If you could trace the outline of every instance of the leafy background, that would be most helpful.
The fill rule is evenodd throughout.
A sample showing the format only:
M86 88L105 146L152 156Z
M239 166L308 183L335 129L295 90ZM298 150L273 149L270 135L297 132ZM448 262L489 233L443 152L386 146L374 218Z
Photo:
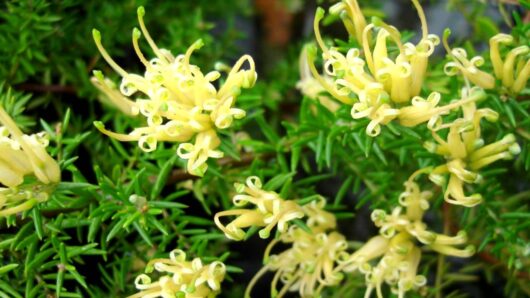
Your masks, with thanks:
M261 258L266 242L254 236L241 243L230 242L212 225L214 212L230 208L234 182L240 182L248 175L256 175L268 182L265 187L291 199L302 199L321 194L328 198L329 207L340 220L341 229L353 248L377 233L369 218L370 210L377 208L389 209L396 204L404 180L417 168L440 163L439 158L427 152L421 144L430 137L428 131L389 125L376 139L365 136L363 121L353 121L346 105L333 114L293 88L299 78L297 61L302 45L313 40L311 24L317 3L299 0L257 1L237 0L209 1L67 1L9 0L0 4L0 102L26 132L45 130L52 136L50 150L61 166L63 180L50 200L20 215L0 219L0 297L123 297L135 292L133 281L153 256L163 256L176 247L207 261L220 259L229 265L221 297L241 297L246 284L261 265ZM91 122L100 120L119 131L124 131L140 122L100 103L96 90L89 81L92 69L100 69L117 80L100 56L91 38L92 27L100 29L106 50L129 72L142 72L131 44L131 29L137 25L136 9L140 4L146 7L146 24L158 45L179 54L200 37L207 44L193 56L192 62L208 72L219 61L230 63L248 52L257 60L259 77L257 85L240 96L236 104L247 111L247 116L221 135L225 158L210 162L207 174L201 180L186 173L184 163L175 156L176 144L163 144L154 152L146 154L134 144L119 143L98 133ZM530 295L529 191L530 145L529 94L527 90L517 97L508 99L492 92L481 106L493 108L500 113L500 120L483 128L486 142L496 140L508 133L515 133L523 149L516 160L497 163L482 173L487 182L476 186L474 191L484 194L485 203L473 209L457 208L444 204L441 189L436 192L434 207L426 219L436 232L466 229L480 252L474 257L466 260L440 257L425 253L421 267L431 286L410 296L445 297L520 297ZM445 26L451 26L456 36L452 42L481 52L489 37L498 32L511 32L528 43L529 31L524 22L529 7L526 1L423 1L432 30L439 35ZM386 16L411 39L418 27L415 12L408 1L380 1L360 1L366 16ZM427 87L443 93L447 100L457 96L461 81L443 75L444 54L442 50L431 65ZM362 297L364 292L362 276L348 276L341 286L326 290L327 297ZM323 29L325 36L336 38L339 46L352 47L339 23L329 19ZM268 280L263 279L253 292L269 296ZM128 200L132 193L146 198L146 205ZM152 54L145 43L141 46L145 53ZM318 5L329 6L331 2L319 1Z

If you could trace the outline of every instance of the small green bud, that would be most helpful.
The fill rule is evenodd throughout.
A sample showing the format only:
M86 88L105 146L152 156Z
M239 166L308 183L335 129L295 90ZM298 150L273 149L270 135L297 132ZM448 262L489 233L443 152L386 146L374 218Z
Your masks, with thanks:
M141 36L141 32L138 28L134 27L136 28L133 28L133 38L135 39L139 39Z
M145 8L143 6L139 6L137 10L137 13L139 17L143 17L145 14Z
M93 72L92 72L95 77L99 80L104 80L104 77L103 73L99 70L93 70Z
M101 35L100 30L99 32L96 28L92 29L92 31L93 39L97 42L101 41Z
M318 7L315 14L315 20L317 21L323 18L325 14L325 10L321 7Z
M104 124L100 121L94 121L93 123L95 127L99 129L103 129L105 128Z

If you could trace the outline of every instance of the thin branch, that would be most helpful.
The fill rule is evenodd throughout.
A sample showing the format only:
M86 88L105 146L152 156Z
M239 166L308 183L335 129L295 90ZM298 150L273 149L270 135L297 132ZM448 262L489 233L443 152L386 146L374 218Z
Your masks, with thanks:
M44 93L61 93L76 94L77 92L74 86L54 85L46 85L26 83L21 83L23 84L14 85L15 89L24 91Z

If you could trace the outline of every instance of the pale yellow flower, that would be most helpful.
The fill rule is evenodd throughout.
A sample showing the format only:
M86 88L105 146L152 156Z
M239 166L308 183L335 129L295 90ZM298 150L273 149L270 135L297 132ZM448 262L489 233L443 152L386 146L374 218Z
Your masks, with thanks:
M447 75L452 76L460 73L465 79L468 85L470 82L479 87L486 89L492 89L495 85L495 78L490 74L478 68L483 65L485 61L481 56L476 56L470 59L467 56L467 52L462 48L456 48L452 49L450 48L447 40L450 34L450 30L446 28L443 38L443 44L448 54L453 61L445 64L444 71Z
M336 221L334 215L324 210L325 200L321 198L302 207L308 218L306 223L312 232L306 231L297 226L291 226L287 233L283 233L279 238L271 241L266 250L264 258L264 267L256 274L247 287L245 297L249 297L256 282L266 273L270 271L275 271L271 287L272 296L280 298L285 296L287 292L296 292L302 297L317 297L324 287L338 285L343 277L341 273L335 270L338 264L347 257L347 244L344 236L335 231L327 232L327 230L335 229ZM288 249L272 255L271 252L279 242L290 245ZM284 283L278 292L278 282Z
M191 261L186 261L186 253L178 249L171 252L169 259L154 259L149 262L146 267L146 273L151 273L153 269L163 274L158 280L153 282L151 278L145 274L139 275L135 280L135 287L141 291L136 294L129 296L129 298L153 298L157 297L168 298L180 297L187 298L192 298L215 297L221 291L220 284L224 278L226 271L225 265L221 262L217 261L204 265L200 259L196 258Z
M361 42L364 29L367 26L365 18L356 0L343 0L333 5L330 9L330 14L338 15L341 19L350 36L357 38L357 41Z
M314 200L307 204L302 206L303 211L307 219L306 223L309 228L315 233L322 232L336 228L336 219L334 214L329 212L325 211L326 200L322 197L317 198L319 199Z
M481 181L482 177L478 172L478 170L498 160L505 159L511 159L521 151L514 135L509 134L499 141L486 145L481 138L480 127L480 120L484 118L489 121L497 121L498 115L495 111L488 109L476 109L475 102L469 102L463 109L464 113L464 117L456 120L446 126L449 130L445 141L437 132L433 132L433 136L438 144L427 142L424 146L431 152L444 156L448 163L434 168L430 174L430 180L439 185L443 185L447 182L443 175L449 174L449 180L447 183L447 188L444 194L444 198L447 202L468 207L472 207L482 202L482 196L479 194L465 195L464 188L465 183L477 183Z
M425 98L420 97L421 88L426 77L429 58L440 41L436 35L429 34L425 15L417 0L412 1L417 10L422 26L422 38L417 44L407 43L403 44L399 30L376 18L367 26L355 0L341 2L332 7L330 11L341 16L349 32L356 35L362 49L351 48L344 54L336 48L326 46L320 34L319 23L324 16L324 11L318 8L314 22L315 37L322 52L324 63L324 75L319 74L313 62L316 57L316 49L310 49L307 53L310 70L320 87L328 91L333 98L347 105L352 105L351 114L353 119L370 118L366 131L369 136L377 136L381 130L381 126L396 120L403 126L412 127L427 122L430 129L437 129L442 123L442 116L472 100L478 100L478 98L469 98L443 106L437 106L441 98L439 93L433 92ZM390 53L387 47L388 40L397 46L398 54L396 55Z
M189 173L199 176L203 176L207 168L206 161L209 158L219 158L223 156L223 152L212 149L219 147L220 141L216 133L212 129L207 131L198 133L195 140L195 144L189 143L183 143L179 145L177 152L178 156L189 161L187 169Z
M137 107L135 102L126 97L119 91L114 82L109 79L104 77L101 71L93 71L94 76L91 79L91 83L102 93L100 98L105 102L118 108L122 112L130 116L138 115L139 111Z
M436 233L428 230L426 225L423 221L423 215L429 207L429 200L433 194L426 191L422 192L414 180L418 175L428 172L428 169L422 169L414 173L405 183L405 191L400 195L399 202L401 206L397 207L389 214L382 210L375 210L372 214L372 219L376 226L380 228L380 235L374 237L340 264L336 269L348 272L359 271L365 275L367 287L365 297L370 297L374 289L378 298L383 297L382 286L385 283L389 285L392 291L400 297L404 297L407 291L424 286L427 281L425 277L416 273L421 259L421 251L416 242L420 243L439 253L457 257L469 257L476 251L471 245L462 249L457 247L467 242L466 232L460 232L454 237ZM380 259L374 267L373 263L375 259Z
M494 36L490 39L490 58L492 62L496 78L502 81L502 84L505 88L514 93L520 93L527 85L528 80L530 77L530 59L528 53L530 53L530 48L525 45L514 48L507 54L504 60L501 56L499 48L499 44L509 44L513 43L513 36L501 33Z
M352 108L351 113L353 119L369 118L371 120L366 129L366 133L370 136L377 136L381 130L381 124L385 125L394 119L399 115L399 110L391 107L388 98L388 94L381 90L382 85L378 84L374 84L371 86L367 86L367 88L359 93L359 102L354 104Z
M102 45L100 33L96 30L93 31L94 40L102 56L107 62L122 78L118 91L112 82L104 78L101 72L94 72L95 76L91 81L105 94L107 99L128 115L141 114L146 120L147 126L136 128L129 134L120 134L107 130L101 122L95 122L95 126L103 133L120 141L136 141L142 150L148 152L155 150L158 142L165 141L181 143L179 150L179 156L184 159L188 159L188 171L194 175L202 176L206 170L208 158L219 158L223 156L222 152L216 150L220 143L216 130L229 128L235 119L239 119L245 116L245 111L234 107L235 101L242 88L251 88L257 79L254 62L250 56L245 55L238 60L232 68L228 68L228 76L218 90L214 85L221 76L220 72L214 71L204 74L199 67L190 63L191 54L204 45L200 39L190 46L185 54L174 56L167 50L158 48L150 36L143 22L144 10L142 6L138 10L138 18L141 30L134 28L132 36L132 40L135 52L146 69L143 75L131 74L122 69L108 54ZM148 61L140 50L138 42L142 33L157 57ZM241 69L246 62L251 67L247 70Z
M0 148L0 182L4 187L0 187L0 216L6 216L27 210L36 204L47 200L52 188L60 181L60 169L58 164L45 150L49 142L46 133L41 133L30 135L23 134L16 124L0 105ZM24 180L28 175L32 175L40 182L32 185L23 186Z
M259 232L260 238L268 238L272 229L277 226L280 233L286 232L290 221L296 219L302 218L304 215L302 208L296 202L289 200L285 200L279 196L276 192L262 190L262 185L260 179L255 176L247 177L246 186L238 183L235 186L238 193L247 193L234 196L233 201L234 205L238 207L242 207L250 204L256 207L252 209L236 209L223 211L219 212L215 215L214 220L219 229L223 231L228 238L238 241L243 239L245 235L243 228L254 226L263 227ZM226 226L221 223L220 218L228 216L238 216Z
M411 105L401 108L397 117L401 125L408 127L412 127L427 122L427 126L430 130L435 131L439 129L443 126L443 122L441 116L449 114L452 110L460 108L464 109L471 104L482 100L486 98L486 93L481 89L476 88L469 95L465 95L461 98L443 106L437 106L441 98L440 92L433 92L425 99L419 96L414 97L411 102Z
M323 51L323 57L326 62L326 69L328 74L338 79L336 89L343 91L341 95L346 98L352 93L358 96L361 90L365 89L367 85L376 83L381 85L388 98L393 102L398 103L408 102L413 97L419 95L422 83L425 77L428 58L433 52L435 46L439 43L439 39L434 35L429 34L425 17L422 9L417 1L413 1L422 23L422 38L419 43L415 45L411 43L402 44L400 33L396 28L376 19L374 23L366 25L358 7L357 1L345 1L334 6L330 11L336 13L343 11L363 25L355 26L363 31L356 30L356 34L364 52L364 58L360 56L359 49L350 49L345 57L335 49L328 49L322 40L318 25L324 14L323 10L318 10L315 19L315 34L320 47ZM399 49L399 54L393 58L389 54L387 48L387 39L391 39ZM376 35L375 47L371 50L371 32L375 27L380 28ZM365 72L364 67L365 63L368 67L369 72Z

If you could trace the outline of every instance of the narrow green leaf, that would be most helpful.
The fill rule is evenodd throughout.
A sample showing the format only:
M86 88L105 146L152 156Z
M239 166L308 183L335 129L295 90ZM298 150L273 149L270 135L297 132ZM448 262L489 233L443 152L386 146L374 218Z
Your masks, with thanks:
M307 226L305 222L299 219L295 219L291 221L294 224L306 232L310 234L312 234L312 230Z
M74 266L70 265L66 266L66 268L71 275L75 278L78 283L86 289L88 287L84 278L79 274Z
M152 189L151 194L151 199L154 200L158 197L165 185L167 180L168 176L172 169L178 156L178 155L174 154L169 160L165 162L161 169Z
M8 272L18 267L19 265L20 264L12 263L14 264L10 264L0 267L0 275L6 274Z
M270 191L274 191L276 190L285 184L289 179L293 177L296 173L292 172L291 173L281 174L277 175L268 181L263 187L263 189Z
M42 240L44 233L42 222L42 217L41 215L39 206L35 206L31 211L34 224L36 233L39 239Z
M127 219L127 217L122 217L113 227L108 234L106 238L106 242L109 242L119 231L123 229L123 224Z
M154 245L150 237L146 231L140 226L138 222L134 222L133 225L134 227L138 232L143 239L148 245L152 247Z
M87 237L87 241L90 242L94 242L95 238L97 232L100 227L101 223L101 217L95 217L91 219L91 223L89 227L89 229Z
M342 200L345 196L347 192L350 188L355 177L353 176L349 176L344 182L339 189L334 199L334 201L333 205L336 206L340 205L340 204Z

